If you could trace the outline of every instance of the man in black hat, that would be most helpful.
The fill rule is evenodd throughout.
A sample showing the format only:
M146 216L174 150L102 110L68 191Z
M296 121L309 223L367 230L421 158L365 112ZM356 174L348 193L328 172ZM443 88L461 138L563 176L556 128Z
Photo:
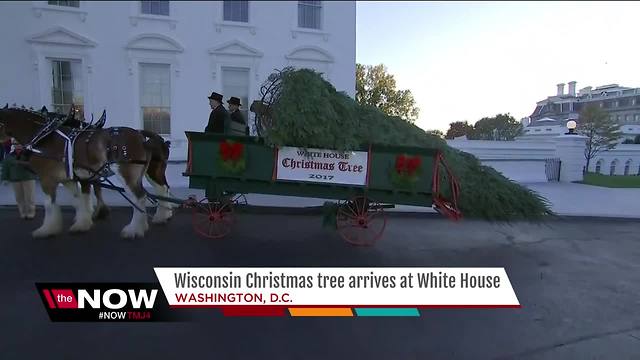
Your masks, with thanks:
M223 95L219 94L215 92L212 92L211 96L208 97L209 99L210 106L212 110L210 114L208 124L205 129L205 132L224 133L228 133L229 121L229 115L227 111L222 104L223 99Z
M240 99L236 97L231 97L228 101L230 114L231 124L232 133L239 135L249 136L249 129L245 119L239 109L241 105Z

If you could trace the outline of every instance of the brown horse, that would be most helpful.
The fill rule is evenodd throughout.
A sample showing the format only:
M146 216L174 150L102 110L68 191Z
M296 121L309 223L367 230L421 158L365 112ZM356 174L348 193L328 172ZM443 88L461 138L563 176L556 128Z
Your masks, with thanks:
M59 206L56 202L56 191L59 184L63 184L72 194L76 200L76 215L74 224L70 228L71 233L88 231L94 225L91 210L90 188L92 182L105 167L111 165L124 184L128 194L134 203L132 221L122 229L121 235L127 238L142 237L148 229L146 209L146 193L142 185L142 180L145 174L159 196L168 196L169 187L164 174L168 157L168 145L162 138L155 134L126 127L119 127L100 129L88 129L80 131L73 140L69 142L69 136L75 130L66 126L62 126L33 145L27 161L29 166L39 177L42 189L45 195L45 218L41 227L33 232L33 237L45 237L58 234L62 231L62 218ZM22 145L27 145L45 124L47 120L44 114L26 109L4 107L0 112L0 132L16 138ZM171 206L161 201L153 218L154 223L167 222L172 215ZM98 208L95 210L106 209L99 186L94 186Z

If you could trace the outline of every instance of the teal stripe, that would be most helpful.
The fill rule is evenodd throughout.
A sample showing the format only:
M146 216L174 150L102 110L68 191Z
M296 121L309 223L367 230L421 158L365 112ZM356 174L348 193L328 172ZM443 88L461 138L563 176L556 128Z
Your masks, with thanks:
M356 315L359 316L421 316L417 308L355 308Z

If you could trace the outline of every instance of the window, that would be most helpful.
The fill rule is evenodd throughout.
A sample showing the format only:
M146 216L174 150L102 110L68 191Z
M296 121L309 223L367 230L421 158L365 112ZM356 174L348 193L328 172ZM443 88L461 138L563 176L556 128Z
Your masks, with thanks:
M84 110L82 67L81 61L77 60L51 60L52 70L52 107L54 112L68 114L72 105L76 106L78 119L84 120Z
M603 160L601 159L597 161L596 166L595 172L598 174L601 174L601 169L603 164Z
M248 1L224 1L223 7L224 21L244 22L247 23L248 21Z
M617 160L615 160L611 162L610 169L610 174L608 175L612 176L615 175L616 168L617 164Z
M631 105L634 106L636 105L636 98L632 98L631 101Z
M298 27L302 28L321 29L321 16L322 6L321 1L298 1Z
M74 7L79 8L79 1L48 1L48 5L61 6Z
M635 114L635 122L640 122L640 114Z
M141 110L141 116L143 120L143 129L155 132L161 135L171 135L171 98L170 75L170 66L167 64L140 64L140 88L141 94L140 98Z
M141 14L158 15L169 16L169 1L141 1Z
M620 122L620 115L617 115L616 117L616 121L619 122Z
M624 174L625 176L629 175L629 173L631 165L632 160L630 159L626 161L624 170Z
M241 104L240 111L242 114L244 119L249 123L248 111L249 105L249 68L242 68L222 67L222 87L225 105L227 105L226 101L232 97L236 97L240 99Z
M631 115L627 114L625 117L625 121L627 122L630 122L631 120Z

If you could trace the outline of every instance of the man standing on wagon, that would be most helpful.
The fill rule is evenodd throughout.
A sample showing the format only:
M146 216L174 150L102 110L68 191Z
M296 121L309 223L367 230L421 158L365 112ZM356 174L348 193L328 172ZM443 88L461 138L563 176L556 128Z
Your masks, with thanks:
M231 97L228 101L230 114L232 134L236 135L245 136L249 136L249 129L245 119L242 113L239 109L241 105L240 99L236 97Z
M223 99L223 95L219 94L215 92L212 92L211 96L208 97L209 99L210 106L212 110L210 114L208 124L205 129L205 132L224 133L228 133L230 120L229 115L227 111L222 104Z

